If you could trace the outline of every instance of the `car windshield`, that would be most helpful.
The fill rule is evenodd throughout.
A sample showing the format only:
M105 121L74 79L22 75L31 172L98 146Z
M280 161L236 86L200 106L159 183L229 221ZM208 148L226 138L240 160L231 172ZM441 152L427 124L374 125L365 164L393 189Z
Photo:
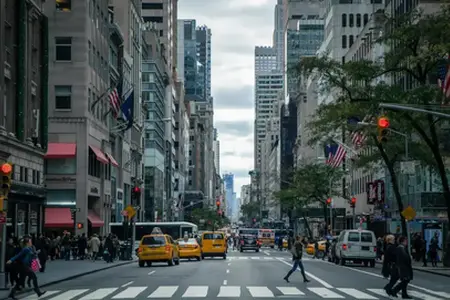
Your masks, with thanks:
M179 245L193 245L197 244L197 241L195 239L191 238L186 241L183 239L182 239L178 241Z
M223 239L224 238L223 234L219 233L220 234L215 234L211 233L209 234L204 234L203 237L204 240Z

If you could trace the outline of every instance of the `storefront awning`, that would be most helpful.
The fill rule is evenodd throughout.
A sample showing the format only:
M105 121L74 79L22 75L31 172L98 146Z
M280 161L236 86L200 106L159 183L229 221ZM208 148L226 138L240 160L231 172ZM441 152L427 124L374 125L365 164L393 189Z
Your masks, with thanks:
M109 161L105 155L100 149L93 146L89 146L91 150L92 150L96 157L98 161L104 164L109 164Z
M47 228L71 228L74 226L74 222L71 218L71 215L70 208L45 208L45 222L44 227Z
M50 159L57 159L72 158L76 156L76 144L74 143L49 143L47 148L48 148L45 158Z
M89 210L88 213L88 219L91 224L93 228L98 228L103 226L104 225L104 221L102 220L101 219L93 210Z
M119 167L119 165L112 155L106 152L105 153L106 155L112 165L116 167Z

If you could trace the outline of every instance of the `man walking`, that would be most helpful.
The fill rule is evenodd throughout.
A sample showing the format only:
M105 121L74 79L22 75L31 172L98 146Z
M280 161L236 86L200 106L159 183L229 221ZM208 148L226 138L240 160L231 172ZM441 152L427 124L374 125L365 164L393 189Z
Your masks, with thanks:
M300 267L301 273L303 277L303 280L305 283L310 281L306 278L306 276L304 268L302 261L303 249L302 238L299 237L301 236L297 236L294 244L292 247L291 252L293 255L293 264L291 269L283 279L287 282L289 283L289 278L292 273L299 267Z

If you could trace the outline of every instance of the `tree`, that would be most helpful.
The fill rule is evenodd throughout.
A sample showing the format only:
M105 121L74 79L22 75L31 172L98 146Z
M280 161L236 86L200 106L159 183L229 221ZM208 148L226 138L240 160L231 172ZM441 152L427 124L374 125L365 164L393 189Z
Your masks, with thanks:
M333 168L325 164L317 163L305 163L294 171L292 184L291 182L288 188L283 189L275 193L274 194L282 206L287 207L296 213L295 215L301 214L308 228L309 234L311 237L311 232L304 212L304 208L309 205L315 203L319 203L323 207L325 221L328 217L326 200L333 196L343 196L338 193L338 189L341 185L341 180L345 174L340 168Z
M302 59L296 66L294 71L301 76L317 75L323 83L322 92L333 93L336 99L333 103L320 106L309 125L311 139L309 143L315 145L324 135L353 131L358 129L349 124L348 119L357 117L360 121L365 117L379 114L378 103L395 103L407 106L419 106L430 111L439 108L444 98L442 91L435 84L439 67L449 63L441 59L449 54L450 44L445 34L450 28L450 7L444 6L434 15L426 15L418 11L393 19L384 16L381 25L386 29L381 37L373 42L388 46L383 58L378 61L361 60L348 62L344 64L323 57ZM420 161L425 165L430 166L439 174L447 207L447 214L450 219L450 188L442 154L442 138L446 133L439 124L443 120L430 114L417 113L404 111L387 111L391 121L391 128L401 131L409 138L411 153L406 157L401 137L390 137L387 143L381 143L377 140L374 127L361 129L369 138L366 146L369 155L364 154L358 161L358 165L370 168L380 161L384 162L389 173L395 197L400 211L404 208L398 184L398 163L400 159L407 160L412 158ZM405 80L409 80L412 87L404 90ZM406 234L405 221L401 215L403 234ZM382 16L377 12L377 19Z
M259 215L260 211L260 203L258 202L253 201L251 202L246 203L242 205L241 205L240 209L244 218L248 221L251 219L255 218Z
M221 228L225 225L229 224L229 219L218 214L216 210L208 208L197 208L192 211L191 216L191 222L199 225L200 229L205 230L213 230Z

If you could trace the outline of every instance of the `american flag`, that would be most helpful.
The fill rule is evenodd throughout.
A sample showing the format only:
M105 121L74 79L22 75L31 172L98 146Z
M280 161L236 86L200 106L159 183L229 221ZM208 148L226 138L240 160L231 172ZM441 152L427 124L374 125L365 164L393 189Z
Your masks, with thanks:
M117 118L119 114L120 110L120 96L117 88L113 88L115 89L112 89L108 96L109 101L112 111L114 118Z
M450 96L450 65L448 64L448 60L450 60L450 54L447 58L446 56L446 62L441 64L438 68L438 84L440 88L441 88L444 95L444 98L449 98Z
M346 152L345 148L341 145L336 145L338 146L332 146L328 147L329 151L328 157L326 161L326 164L330 165L331 167L336 168L340 166L346 156Z
M357 149L361 147L365 141L366 140L366 136L364 133L357 131L355 131L351 133L351 137L352 143L355 149Z

